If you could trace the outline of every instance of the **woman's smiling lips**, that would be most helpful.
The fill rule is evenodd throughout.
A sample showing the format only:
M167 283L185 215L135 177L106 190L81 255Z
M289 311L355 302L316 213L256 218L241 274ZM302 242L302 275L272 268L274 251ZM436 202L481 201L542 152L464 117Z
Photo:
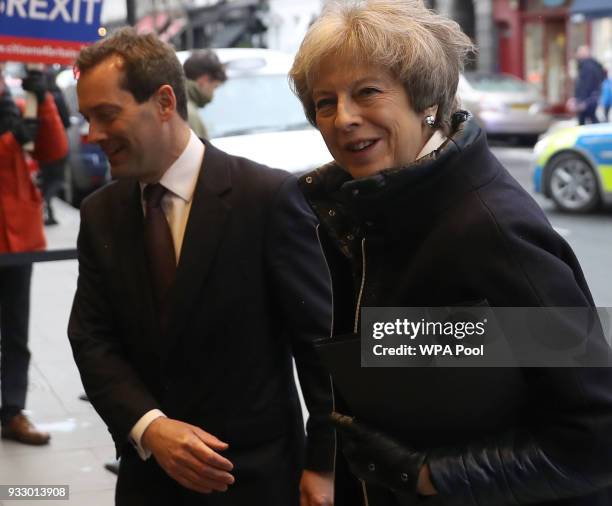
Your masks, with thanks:
M377 139L365 139L363 140L358 140L350 142L346 144L345 145L346 149L350 150L351 151L359 151L367 147L377 141L375 140Z
M344 144L344 148L352 157L357 156L367 156L373 149L378 143L379 139L359 139L361 140L352 141Z

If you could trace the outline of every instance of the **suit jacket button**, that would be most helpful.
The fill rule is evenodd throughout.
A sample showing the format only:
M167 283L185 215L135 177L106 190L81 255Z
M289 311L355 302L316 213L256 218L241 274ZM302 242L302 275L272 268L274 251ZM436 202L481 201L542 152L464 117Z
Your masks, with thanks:
M372 472L374 472L376 469L376 467L374 463L372 462L368 464L368 470Z
M405 473L401 473L400 478L402 482L407 482L408 480L408 474L404 472Z

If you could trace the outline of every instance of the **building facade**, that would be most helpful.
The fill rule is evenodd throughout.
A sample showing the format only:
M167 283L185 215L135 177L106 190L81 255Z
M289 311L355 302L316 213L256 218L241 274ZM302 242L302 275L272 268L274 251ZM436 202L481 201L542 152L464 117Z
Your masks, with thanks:
M576 49L582 45L590 45L595 57L612 69L612 20L608 18L593 17L580 14L580 7L575 0L494 0L493 7L494 36L496 40L496 52L494 70L515 75L535 85L550 104L554 112L564 113L567 100L572 97L577 68L575 57Z
M429 0L428 6L457 21L463 30L478 47L478 53L468 66L468 70L476 70L484 72L490 72L495 68L496 48L496 42L494 38L493 9L492 0Z

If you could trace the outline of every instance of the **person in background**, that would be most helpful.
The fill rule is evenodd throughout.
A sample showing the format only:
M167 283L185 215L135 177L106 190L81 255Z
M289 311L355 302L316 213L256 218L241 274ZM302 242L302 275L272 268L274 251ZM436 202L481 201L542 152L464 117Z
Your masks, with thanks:
M193 52L189 58L184 62L183 66L186 78L186 87L188 103L188 124L200 139L209 139L208 132L199 114L199 110L207 104L212 101L216 88L226 81L227 77L224 68L216 54L213 50L198 50Z
M300 177L300 186L320 221L318 236L331 272L334 307L332 342L346 338L356 342L362 308L478 306L503 307L593 307L594 303L578 261L566 241L555 232L540 207L498 161L487 145L486 135L469 113L458 108L457 89L460 73L473 45L457 23L426 8L421 0L346 0L330 2L303 39L290 73L293 88L302 103L308 120L320 131L334 161ZM336 388L334 420L340 436L335 468L335 506L403 506L421 504L443 506L497 506L527 504L554 506L609 506L612 482L612 368L408 367L397 369L396 383L414 386L407 397L394 396L391 401L412 414L402 419L390 408L387 413L368 413L353 401L353 408ZM466 396L462 410L443 410L453 392ZM389 395L373 386L363 397ZM366 373L357 355L354 374Z
M610 72L608 72L606 78L602 83L601 102L603 109L605 122L612 121L609 113L612 106L612 77L610 76Z
M29 73L23 80L23 89L35 94L38 106L36 118L24 118L15 104L4 81L0 81L0 254L28 252L45 249L45 239L43 230L41 197L33 182L24 145L34 142L33 158L42 163L51 163L65 157L68 151L67 139L51 94L47 92L46 84L40 73ZM26 444L37 445L47 444L51 438L48 433L37 430L23 412L26 401L30 355L28 347L30 292L32 264L18 265L0 267L0 343L1 437Z
M575 86L575 106L577 111L579 124L584 125L587 121L590 123L599 123L596 113L596 111L601 91L601 86L606 74L601 64L591 56L590 48L585 45L578 47L576 54L576 58L578 63L578 75Z
M44 204L44 224L48 226L58 224L52 204L52 199L56 197L63 185L65 169L67 158L66 158L47 164L41 164L40 169L40 187L42 192ZM70 127L70 114L63 94L56 82L56 74L52 68L47 68L43 74L46 81L47 89L52 95L63 125L66 130Z

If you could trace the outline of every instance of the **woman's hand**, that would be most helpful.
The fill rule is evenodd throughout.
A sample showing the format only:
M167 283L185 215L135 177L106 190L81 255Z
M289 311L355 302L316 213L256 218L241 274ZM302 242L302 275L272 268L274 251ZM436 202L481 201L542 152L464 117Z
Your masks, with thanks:
M424 495L431 495L436 493L430 480L427 466L425 465L426 455L405 446L394 439L361 423L352 418L333 412L330 419L341 435L343 452L351 470L356 476L365 481L399 492L405 492L420 493Z

